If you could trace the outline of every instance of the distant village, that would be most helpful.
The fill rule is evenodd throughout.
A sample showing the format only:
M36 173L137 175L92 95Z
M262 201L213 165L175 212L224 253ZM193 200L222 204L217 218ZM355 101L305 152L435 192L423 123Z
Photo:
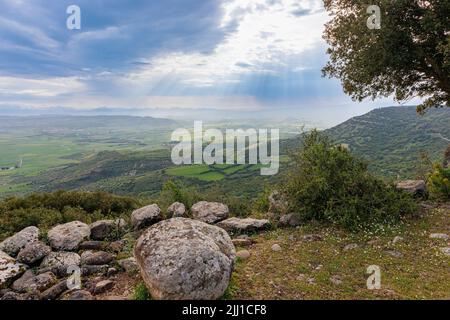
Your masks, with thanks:
M17 169L21 168L23 164L23 160L21 159L19 160L18 160L16 164L14 165L16 166L8 166L0 167L0 171L8 171Z

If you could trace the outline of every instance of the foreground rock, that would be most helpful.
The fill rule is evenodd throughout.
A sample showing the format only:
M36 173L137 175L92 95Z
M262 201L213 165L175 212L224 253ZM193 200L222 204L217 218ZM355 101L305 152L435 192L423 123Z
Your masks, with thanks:
M114 258L114 256L110 253L102 251L96 251L98 252L90 251L86 251L81 254L81 265L106 265L112 262Z
M4 252L0 250L0 289L7 286L10 282L17 278L26 271L26 266L20 263L17 263L16 260Z
M39 228L32 226L24 229L0 243L0 250L13 257L16 257L20 250L28 244L33 242L38 241L39 235Z
M68 275L68 268L76 266L80 266L81 259L79 255L75 253L71 252L53 252L46 256L39 267L42 269L51 271L61 277Z
M43 273L38 275L34 275L34 273L29 269L22 277L14 282L11 288L15 291L20 293L33 292L40 292L45 290L52 286L56 281L56 277L53 273L49 272Z
M48 237L51 247L57 250L70 251L78 249L80 243L89 238L90 234L90 230L89 226L79 221L74 221L69 223L58 225L50 230L48 233Z
M402 190L411 194L421 196L425 195L426 191L426 184L424 180L404 180L406 181L401 181L397 183L396 187L398 188L396 189Z
M242 219L233 217L216 224L220 227L231 233L249 233L258 231L265 230L270 227L270 221L265 219L258 219L248 218Z
M137 241L134 251L142 276L153 298L157 299L180 300L190 299L195 300L208 300L220 298L228 286L235 258L235 249L228 234L221 228L209 225L199 221L182 218L175 218L158 223L147 230Z
M17 261L28 265L32 265L41 261L46 256L51 253L51 248L43 243L39 241L38 241L27 244L21 251L20 251L17 257Z
M133 212L131 216L131 223L135 230L143 229L156 223L162 220L162 216L160 208L155 204L154 204L138 209Z
M63 295L62 300L81 301L95 300L91 293L85 290L74 290L68 292Z
M175 202L168 207L167 212L169 218L184 217L186 216L186 209L184 204L179 202Z
M206 223L213 224L228 218L229 212L229 208L225 204L214 202L210 202L202 201L193 205L191 209L192 214L194 219L201 221Z
M117 261L118 265L123 269L129 274L134 274L138 272L139 272L139 267L135 258L133 257L129 257L131 258L124 259Z
M124 231L127 225L124 219L119 219L115 220L102 220L94 222L90 226L90 235L91 239L96 240L115 239L119 237Z

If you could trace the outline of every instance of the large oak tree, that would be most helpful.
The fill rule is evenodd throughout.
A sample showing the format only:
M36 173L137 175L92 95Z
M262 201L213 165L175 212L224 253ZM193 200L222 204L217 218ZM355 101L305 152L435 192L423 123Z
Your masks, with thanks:
M450 106L450 0L324 0L325 7L332 17L331 21L327 23L324 38L330 46L328 53L331 58L323 70L324 76L336 77L341 80L344 91L357 101L366 99L393 96L398 102L405 102L415 97L424 97L424 103L418 107L419 113L430 107ZM366 23L370 16L367 12L369 5L377 5L381 10L381 21L379 29L370 29Z

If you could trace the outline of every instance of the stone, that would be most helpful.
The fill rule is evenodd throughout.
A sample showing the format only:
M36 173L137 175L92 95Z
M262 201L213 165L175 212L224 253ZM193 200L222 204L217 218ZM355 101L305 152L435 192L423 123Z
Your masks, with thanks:
M94 290L94 295L101 294L110 290L113 288L114 288L115 284L113 281L109 280L103 280L97 283L96 284Z
M339 276L335 275L335 276L330 277L329 281L330 279L330 283L331 282L336 285L341 285L343 282L341 278Z
M91 300L95 300L91 293L85 290L73 290L75 291L70 291L63 296L62 300L80 301Z
M35 241L37 242L32 242L26 245L19 253L17 257L17 261L28 265L32 265L36 263L38 263L46 256L51 253L51 248L43 243L39 241Z
M160 208L155 204L153 204L148 206L138 209L133 212L131 216L131 221L132 225L135 230L143 229L152 225L162 220L162 216Z
M72 267L80 266L80 262L81 260L80 256L76 253L72 252L52 252L45 257L40 266L41 268L47 270L51 270L55 274L61 277L67 276L69 268Z
M118 265L123 269L129 274L134 274L138 272L139 271L139 267L135 258L133 257L129 257L131 258L124 259L117 261Z
M169 218L182 217L186 217L186 209L184 204L179 202L175 202L168 207L167 212Z
M193 205L191 209L192 214L194 219L210 224L213 224L228 218L229 212L228 206L224 204L216 202L210 202L202 201Z
M106 265L110 263L114 260L114 256L110 253L102 251L93 251L87 250L89 251L84 251L81 255L81 265Z
M58 283L41 293L40 299L43 300L54 300L56 299L67 290L68 290L67 284L67 280L65 279Z
M394 244L398 244L396 243L401 242L405 239L404 238L400 236L396 236L396 238L395 236L392 242Z
M241 250L236 253L236 257L242 260L245 260L249 258L250 256L250 252L247 250Z
M81 274L82 276L101 275L106 275L108 271L109 267L109 265L83 265L81 268Z
M253 243L253 241L249 239L232 239L232 242L235 247L248 247L252 245Z
M39 228L31 226L24 229L10 237L6 239L0 243L0 250L12 257L16 257L20 250L28 244L32 242L38 241L39 235Z
M231 233L250 233L254 232L268 229L270 226L270 221L265 219L261 219L245 218L244 219L233 217L217 223L218 227L222 228Z
M301 221L298 214L292 213L288 214L286 214L281 216L279 220L278 225L280 227L296 227L300 225L301 223Z
M450 247L443 247L441 248L440 249L441 253L442 253L447 256L450 256Z
M94 222L90 225L91 239L96 240L103 240L108 239L110 240L115 239L121 235L124 232L127 225L124 219L119 219L115 220L102 220Z
M183 218L173 218L159 223L146 230L137 241L134 251L135 256L145 283L154 299L171 300L212 300L221 298L228 286L233 268L236 255L234 247L230 238L226 231L218 227L206 224L200 221Z
M107 277L111 277L115 275L119 272L116 268L108 268L107 273Z
M27 267L26 265L16 262L16 260L4 252L0 250L0 289L5 287L9 285L13 281L20 276L26 271Z
M343 251L348 251L353 250L359 247L359 245L355 243L353 243L346 245L343 249Z
M399 181L396 186L397 189L402 190L409 193L413 195L424 195L426 192L426 182L423 180L406 180L404 181Z
M105 242L101 241L83 241L79 246L79 250L104 250L107 246L107 244Z
M51 229L48 233L48 239L51 247L57 250L67 251L71 251L76 250L83 241L88 239L90 235L90 230L89 226L79 221L75 221L64 224L58 225Z
M271 246L272 251L277 252L282 251L282 249L280 245L278 244L274 244L273 246L272 244L272 248Z
M305 242L322 241L323 239L323 237L321 235L317 234L306 234L308 235L303 235L301 238L301 240Z
M56 277L53 273L49 272L44 273L36 275L34 275L32 271L28 270L24 275L13 283L11 288L15 291L20 293L24 293L36 291L40 292L45 290L52 286L56 281Z
M403 256L404 255L400 252L395 250L388 250L384 252L387 252L385 253L395 258L402 258Z
M24 300L20 294L13 291L8 291L2 296L0 300L5 301L11 301Z
M432 239L449 240L450 237L446 234L442 233L432 233L431 235L430 233L430 238Z
M122 252L124 248L127 243L125 240L116 240L118 241L111 242L108 247L108 249L112 251L117 253Z

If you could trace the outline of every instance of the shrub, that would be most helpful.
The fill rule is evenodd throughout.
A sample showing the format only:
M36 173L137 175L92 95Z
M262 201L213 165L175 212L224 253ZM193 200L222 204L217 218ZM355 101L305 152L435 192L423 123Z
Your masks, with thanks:
M390 223L398 221L402 215L415 212L417 208L412 198L408 195L395 189L394 185L387 185L369 173L365 162L355 157L345 148L333 145L330 139L323 134L315 130L305 135L300 150L292 155L293 164L280 188L288 200L291 210L298 213L303 220L316 220L330 222L354 231L379 223Z
M445 168L439 164L435 164L431 172L428 177L428 190L432 198L446 200L450 199L450 168Z
M143 282L141 282L137 284L134 290L133 300L149 300L151 299L150 294L146 286Z

